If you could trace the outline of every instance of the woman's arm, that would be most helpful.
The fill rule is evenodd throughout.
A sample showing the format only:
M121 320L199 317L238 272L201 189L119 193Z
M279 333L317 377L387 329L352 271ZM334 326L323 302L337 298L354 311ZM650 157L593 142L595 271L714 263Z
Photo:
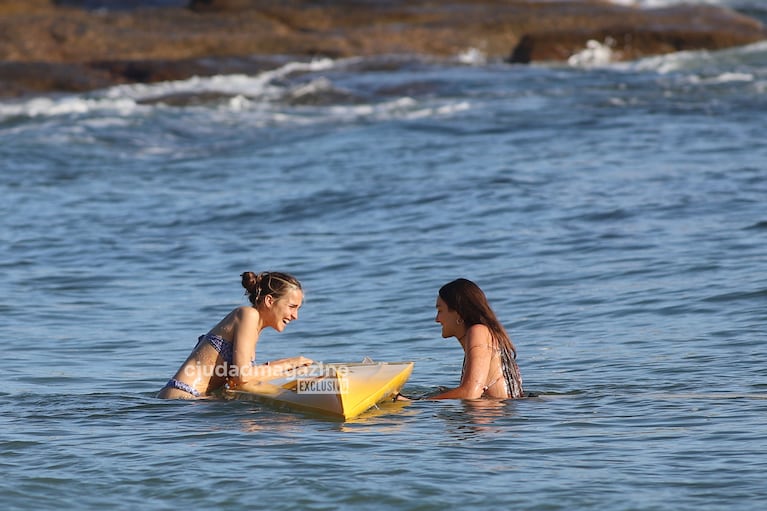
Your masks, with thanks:
M276 375L293 369L312 365L314 363L311 359L301 356L293 357L274 360L270 360L264 364L255 367L267 369L268 368L269 375Z
M492 340L489 329L485 326L478 324L470 327L466 333L465 346L465 360L462 378L459 386L431 397L428 399L479 399L483 394L489 372L492 355Z
M253 383L257 383L284 375L287 372L297 368L309 366L314 363L312 360L302 356L280 359L269 361L263 364L253 365L246 369L247 375L245 379L239 378L238 380L230 379L229 384L231 389L248 382Z
M311 365L313 361L305 357L300 356L276 360L259 365L252 365L259 336L259 331L258 327L260 315L255 308L247 307L242 307L235 314L233 334L233 361L229 381L229 385L233 388L248 382L256 382L276 376L294 368Z
M230 386L236 386L247 382L252 379L255 375L251 365L255 355L255 350L259 335L259 323L260 315L256 308L248 307L241 307L235 313L232 338L233 346L233 354L232 367L230 368L229 381Z

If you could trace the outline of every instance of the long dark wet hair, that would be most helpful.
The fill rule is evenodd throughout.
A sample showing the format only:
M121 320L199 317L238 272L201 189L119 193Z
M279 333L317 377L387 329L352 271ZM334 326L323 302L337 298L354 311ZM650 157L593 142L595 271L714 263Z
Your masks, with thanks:
M256 274L252 272L245 272L241 274L242 280L242 284L251 303L255 308L262 304L266 296L272 295L276 301L289 292L294 289L303 290L300 282L293 276L289 274L280 272L263 272Z
M508 390L512 397L518 397L522 396L521 377L515 360L517 355L516 349L503 325L499 322L484 293L476 283L464 278L460 278L443 285L439 291L439 296L451 310L457 312L467 327L477 324L485 325L490 331L493 341L497 344L501 354L502 367Z

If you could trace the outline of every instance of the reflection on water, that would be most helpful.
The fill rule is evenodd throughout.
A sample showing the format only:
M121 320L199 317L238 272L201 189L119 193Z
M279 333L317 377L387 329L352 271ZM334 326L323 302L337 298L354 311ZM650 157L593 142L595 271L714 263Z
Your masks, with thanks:
M250 417L240 417L236 422L239 430L246 433L263 433L267 432L271 434L277 433L282 434L300 433L304 419L297 414L293 414L289 412L276 412L270 415L262 413L255 413ZM275 441L280 441L279 437L273 437Z
M506 430L504 425L500 424L500 420L512 417L514 413L514 400L501 400L480 399L476 400L450 401L435 401L433 406L439 406L436 416L444 421L447 433L453 438L463 440L482 435L501 433Z
M267 405L256 403L248 403L252 410L241 409L236 412L239 416L236 422L239 430L246 433L259 433L300 434L307 424L344 433L387 435L406 431L411 428L433 427L435 417L443 422L447 435L456 439L467 439L473 436L500 433L506 430L507 425L505 421L515 415L515 404L513 400L500 400L480 399L478 400L466 400L434 401L428 400L385 402L375 406L357 417L345 421L312 413L286 410L277 410Z
M384 402L377 405L360 415L344 422L339 424L339 431L344 432L373 431L384 434L402 430L407 421L413 420L417 420L419 411L409 406L413 403L405 401L398 401L396 402Z
M307 411L298 411L255 402L248 402L246 406L253 407L247 417L239 417L237 421L238 427L241 431L250 433L271 432L296 432L308 423L323 425L330 425L332 429L342 432L351 432L368 431L372 428L378 433L388 433L400 430L407 421L418 416L418 411L414 409L408 410L411 402L386 402L378 404L355 418L345 420Z

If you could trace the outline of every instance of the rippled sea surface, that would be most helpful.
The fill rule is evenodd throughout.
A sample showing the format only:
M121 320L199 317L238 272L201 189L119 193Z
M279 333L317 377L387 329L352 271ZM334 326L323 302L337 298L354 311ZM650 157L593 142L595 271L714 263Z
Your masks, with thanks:
M287 59L260 75L220 77L0 102L0 332L6 341L0 402L0 496L4 509L301 509L752 510L767 503L767 311L767 143L767 46L762 44L718 53L686 53L623 64L606 64L603 54L585 53L568 65L518 66L489 61L473 49L444 62L412 56L303 62ZM154 399L202 334L232 308L246 303L238 274L272 269L295 273L307 291L300 318L283 333L263 332L256 360L301 354L320 361L415 360L416 368L404 391L416 397L459 382L462 353L455 339L442 339L434 317L436 290L454 277L472 278L483 288L517 345L525 389L537 396L510 402L418 402L385 404L347 423L275 410L253 403L220 401L176 402Z

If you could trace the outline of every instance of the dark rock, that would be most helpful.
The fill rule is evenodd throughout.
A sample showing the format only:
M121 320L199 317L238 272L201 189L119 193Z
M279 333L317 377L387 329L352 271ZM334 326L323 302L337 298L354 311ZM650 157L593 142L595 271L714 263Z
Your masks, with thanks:
M181 80L194 76L212 76L218 74L256 74L266 70L275 68L284 63L284 59L247 57L233 58L211 59L203 58L171 60L96 61L87 64L88 69L107 74L116 83L149 83L163 81Z
M523 62L546 60L563 61L584 48L589 40L611 43L615 58L624 60L681 50L703 49L714 50L767 39L764 27L756 20L721 7L682 5L673 8L644 10L595 0L532 1L528 0L275 0L189 0L186 7L145 7L165 3L161 0L117 0L120 5L136 4L136 9L114 10L77 8L70 5L100 5L97 0L55 0L71 6L54 5L53 0L3 0L0 7L0 94L36 93L51 90L75 91L134 81L149 82L228 72L258 72L258 63L252 56L290 56L294 58L419 54L450 58L473 47L490 59Z
M93 10L99 9L104 10L131 10L139 8L156 7L187 7L190 0L53 0L54 4L59 6L72 7Z
M694 9L682 6L661 9L641 10L627 9L621 19L617 17L613 22L594 26L584 22L577 27L536 31L523 35L511 54L509 61L519 63L528 63L534 61L564 61L582 49L590 39L610 46L618 60L631 60L645 56L688 50L709 49L718 49L748 44L765 38L765 28L757 21L729 10L710 6L698 6Z
M0 62L0 97L19 96L32 93L42 93L51 91L80 92L109 86L113 84L113 80L108 74L90 70L85 65L38 62Z

